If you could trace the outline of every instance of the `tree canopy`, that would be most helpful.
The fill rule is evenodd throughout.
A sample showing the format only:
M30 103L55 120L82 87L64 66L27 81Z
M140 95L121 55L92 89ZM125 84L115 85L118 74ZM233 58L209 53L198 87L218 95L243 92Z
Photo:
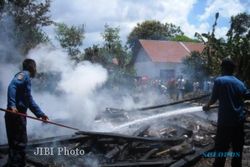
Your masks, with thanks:
M73 60L77 60L77 62L79 58L77 56L81 53L80 48L82 45L84 37L84 25L78 26L67 26L67 25L63 23L56 24L57 28L56 29L56 38L60 43L61 47L66 49L68 53L71 57Z
M202 42L197 39L192 39L188 37L185 35L177 35L171 40L176 41L189 42L197 42L195 43L200 42Z
M13 17L15 24L15 32L14 37L16 41L16 48L18 48L19 49L21 53L25 55L30 49L34 47L38 44L42 42L48 41L48 39L47 35L43 32L42 27L45 26L52 24L49 14L50 0L42 0L38 2L37 1L29 0L9 0L5 1L1 1L0 6L1 4L1 11L0 9L1 14L5 13L10 16Z
M130 48L131 48L133 52L136 52L137 47L139 38L140 39L144 39L159 40L170 40L174 38L178 35L182 35L184 34L180 28L181 27L176 26L173 24L165 23L165 24L155 20L147 20L145 21L137 24L133 29L128 36L127 43L129 47Z
M202 72L207 75L214 76L219 75L220 71L220 63L223 58L230 56L237 65L236 74L239 78L249 83L250 85L250 15L246 13L241 13L231 18L231 24L225 39L215 37L215 34L219 12L215 16L215 21L212 27L212 31L207 33L200 34L196 33L197 40L191 39L185 35L179 27L171 23L162 23L156 20L147 20L137 24L128 35L126 45L124 46L119 35L120 31L120 27L110 27L109 25L105 25L104 31L101 35L103 39L103 45L98 45L96 44L91 47L85 49L84 58L85 60L89 60L106 65L113 62L114 58L119 62L116 63L119 68L126 70L129 68L132 63L134 59L133 55L138 51L138 39L164 40L168 40L192 42L204 42L205 48L199 58L198 53L192 53L190 59L186 59L186 64L190 66L195 66L193 62L199 65L193 68L199 71L203 65ZM60 43L61 46L66 50L73 60L81 61L78 56L79 54L83 54L81 50L85 34L83 25L77 26L69 26L63 23L57 24L52 21L50 17L50 8L51 0L41 0L37 1L31 0L0 0L0 25L2 28L5 23L3 17L9 16L14 23L14 31L9 35L15 43L15 48L23 55L27 55L28 51L41 43L49 41L47 34L43 31L43 27L48 26L52 24L56 25L56 37ZM196 62L201 62L200 64Z
M191 52L190 56L185 57L183 60L184 68L183 66L182 73L184 74L190 78L196 81L201 81L207 77L208 76L206 67L208 67L205 64L205 58L201 53L197 52Z
M237 67L236 72L236 76L248 84L249 87L250 83L250 39L250 15L246 13L241 13L235 16L231 16L231 24L229 29L226 35L226 39L218 38L215 37L215 33L218 17L219 19L219 13L216 13L215 18L215 22L213 25L211 34L210 32L201 34L196 33L196 37L200 40L204 42L205 48L201 56L201 63L196 65L198 66L202 65L206 75L212 76L216 76L220 75L220 64L222 60L227 57L232 59L235 63ZM184 60L184 64L190 61L196 62L191 55L191 57ZM196 68L198 67L193 67Z
M119 34L120 30L118 27L113 28L106 24L104 25L105 29L103 33L101 33L101 35L104 40L104 47L111 51L113 51L118 48L121 47L121 42Z
M228 40L225 47L224 46L224 51L225 55L230 56L237 65L236 75L241 79L244 80L250 84L250 33L250 15L246 13L241 13L239 14L231 17L231 24L230 28L227 33Z

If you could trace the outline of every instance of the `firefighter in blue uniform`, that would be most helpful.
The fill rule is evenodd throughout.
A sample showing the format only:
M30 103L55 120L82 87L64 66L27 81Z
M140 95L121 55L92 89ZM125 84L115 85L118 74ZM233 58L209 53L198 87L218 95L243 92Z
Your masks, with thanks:
M232 167L242 167L242 155L244 140L244 126L243 126L245 118L244 107L244 99L249 99L249 92L241 81L234 77L233 74L235 67L235 65L232 60L228 59L224 59L221 64L221 70L222 76L218 77L214 82L213 90L212 95L209 101L203 108L204 111L208 111L210 109L210 105L214 104L219 99L219 109L218 114L217 129L215 143L215 150L216 154L215 161L213 165L215 167L224 167L226 156L218 156L227 153L229 148L230 144L232 145L232 150L235 156L232 159L231 163Z
M34 78L36 74L36 64L34 60L30 59L25 59L23 62L23 71L16 74L9 85L8 90L8 96L7 109L13 112L19 112L25 114L29 108L36 116L36 117L40 118L46 122L48 118L41 110L39 106L35 102L31 94L31 78ZM27 142L26 119L25 117L20 116L10 113L6 113L5 116L6 129L8 141L9 149L9 154L8 161L6 165L8 167L24 167L26 162L25 155L25 150Z

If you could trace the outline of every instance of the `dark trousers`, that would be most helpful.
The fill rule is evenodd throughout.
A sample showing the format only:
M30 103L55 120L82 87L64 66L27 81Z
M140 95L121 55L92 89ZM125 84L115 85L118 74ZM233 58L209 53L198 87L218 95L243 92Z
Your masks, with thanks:
M182 100L184 97L184 90L182 89L178 89L177 92L176 100Z
M215 167L224 167L225 163L226 157L222 156L223 157L219 157L218 154L222 152L223 153L228 152L231 143L232 148L232 152L237 154L233 156L231 163L231 166L234 167L241 167L242 165L242 154L244 142L244 128L243 123L242 125L236 126L235 127L219 126L217 127L217 131L215 145L215 150L217 155L215 159L215 161L213 165Z
M24 117L18 116L10 113L6 113L5 115L5 119L6 129L8 141L9 149L9 153L7 165L9 167L24 167L26 163L25 150L27 143L27 139L26 122L26 118Z

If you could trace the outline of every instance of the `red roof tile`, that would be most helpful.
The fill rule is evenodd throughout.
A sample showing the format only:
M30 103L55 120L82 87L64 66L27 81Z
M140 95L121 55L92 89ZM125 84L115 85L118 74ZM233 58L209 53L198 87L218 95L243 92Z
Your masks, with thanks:
M171 62L178 63L182 62L182 59L187 56L190 55L190 52L195 51L203 52L202 51L204 47L205 46L201 43L185 42L168 41L154 40L139 40L139 41L141 45L149 56L153 62Z

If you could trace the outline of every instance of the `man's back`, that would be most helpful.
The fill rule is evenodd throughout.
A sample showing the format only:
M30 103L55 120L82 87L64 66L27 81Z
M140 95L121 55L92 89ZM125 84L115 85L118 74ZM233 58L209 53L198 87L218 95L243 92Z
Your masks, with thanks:
M221 65L221 72L222 76L217 78L214 83L212 94L210 99L207 104L203 106L203 111L208 111L213 104L219 99L219 107L217 128L215 142L215 160L213 166L218 167L224 166L227 157L221 156L218 155L222 152L224 153L229 150L230 146L232 147L232 152L236 153L240 156L233 156L231 162L232 167L242 167L242 154L244 142L244 109L243 111L244 103L244 98L246 98L246 94L247 90L243 83L235 77L233 75L236 66L232 60L228 58L222 60Z
M179 78L177 81L177 88L180 89L185 89L185 80L183 78Z
M29 75L27 71L23 71L18 73L17 73L13 79L12 80L8 88L8 103L7 107L9 108L14 107L20 108L20 107L25 110L28 108L27 100L24 99L26 99L25 94L26 96L25 88L26 90L26 83L28 79L29 81Z
M24 71L17 73L11 82L8 88L8 101L7 108L9 109L13 108L13 107L18 109L20 113L26 113L27 109L29 108L37 117L41 117L45 115L41 110L39 106L35 103L31 94L31 80L30 75L28 71Z
M215 81L214 86L214 90L212 95L212 99L217 100L218 98L219 102L219 106L218 121L218 125L231 126L237 125L243 122L244 118L244 113L243 109L244 105L243 100L243 96L247 90L242 82L232 75L226 75L224 76L218 77Z
M5 122L6 132L8 140L9 150L8 162L7 162L6 166L25 166L26 162L26 154L25 150L27 142L26 117L16 116L18 115L12 114L18 112L22 113L26 113L28 107L38 118L42 118L42 120L47 121L48 117L43 113L39 107L35 102L31 94L31 78L34 78L36 73L36 64L34 60L30 59L25 59L23 62L23 71L16 74L9 85L8 90L7 108L14 113L9 112L5 114Z

